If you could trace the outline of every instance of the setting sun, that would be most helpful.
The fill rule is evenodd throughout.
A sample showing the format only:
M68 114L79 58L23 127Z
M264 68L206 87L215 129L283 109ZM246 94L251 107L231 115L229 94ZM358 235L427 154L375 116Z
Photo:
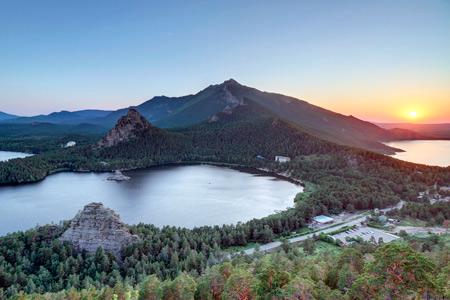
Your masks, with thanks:
M410 111L408 114L411 119L413 119L417 118L418 115L416 111Z
M428 118L430 110L425 107L418 107L417 104L414 108L404 109L401 113L401 118L405 121L414 122L418 122Z

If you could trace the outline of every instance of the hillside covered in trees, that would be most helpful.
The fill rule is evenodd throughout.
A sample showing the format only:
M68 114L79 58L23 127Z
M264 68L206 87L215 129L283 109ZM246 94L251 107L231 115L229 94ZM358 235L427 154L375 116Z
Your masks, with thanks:
M212 244L201 230L188 230L180 231L173 228L158 229L138 224L131 229L144 240L140 244L128 247L123 255L123 262L117 262L114 257L100 248L94 253L78 253L67 243L61 243L57 238L64 227L49 226L0 238L0 298L25 299L331 299L407 299L411 298L446 299L450 298L450 244L447 236L431 236L426 238L408 237L403 241L378 246L367 242L358 242L349 247L341 248L325 242L309 240L301 247L286 244L276 253L267 255L257 254L253 257L239 256L229 261L220 262L217 242ZM219 233L216 241L220 243Z

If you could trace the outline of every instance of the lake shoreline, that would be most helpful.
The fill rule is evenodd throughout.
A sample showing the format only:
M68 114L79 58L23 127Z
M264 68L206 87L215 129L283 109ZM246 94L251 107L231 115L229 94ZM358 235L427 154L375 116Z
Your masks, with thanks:
M242 164L221 162L199 161L181 161L177 162L170 162L158 163L143 167L120 168L119 170L125 172L139 170L147 170L164 167L175 166L204 165L208 165L231 168L236 170L254 174L255 175L263 175L270 176L293 183L300 186L305 187L304 183L300 180L289 176L290 175L275 172L265 168L254 167ZM118 169L105 169L101 170L89 169L75 169L65 168L61 169L52 170L42 178L31 181L20 182L0 183L0 187L7 186L17 186L40 183L50 176L55 174L64 173L113 173Z
M25 217L19 218L28 221L14 230L12 218L3 220L6 229L10 229L3 234L34 228L37 223L41 226L62 220L68 220L88 201L100 202L118 211L127 224L134 225L139 223L152 224L158 227L173 226L192 229L197 227L233 224L266 217L292 207L295 202L295 196L304 191L301 186L285 179L281 176L259 170L226 165L191 163L172 164L129 170L132 180L118 183L107 180L108 172L59 172L41 184L0 188L0 197L5 199L4 205L12 212L16 211L17 216L27 214L22 210L33 212L31 219ZM43 211L37 215L47 217L39 218L34 215L37 211ZM236 192L230 193L230 187L234 187ZM185 215L194 216L194 219L186 218Z
M301 181L292 177L290 177L286 174L279 173L272 171L268 169L253 167L241 164L228 163L222 162L195 161L194 161L190 162L186 161L182 162L164 163L147 167L137 168L133 168L121 169L121 171L125 171L145 170L164 167L177 166L203 165L208 165L220 167L225 167L233 169L239 171L256 175L261 175L274 177L283 180L287 181L300 186L305 187L304 183ZM98 174L103 172L91 171ZM107 173L113 172L116 170L110 170L112 171L107 171Z
M22 152L17 151L1 150L0 151L0 162L5 162L16 159L21 159L33 156L36 154L32 153Z

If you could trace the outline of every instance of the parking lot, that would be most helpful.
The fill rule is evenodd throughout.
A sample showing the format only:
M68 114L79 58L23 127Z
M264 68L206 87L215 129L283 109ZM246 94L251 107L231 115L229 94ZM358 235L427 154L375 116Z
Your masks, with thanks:
M372 236L374 237L376 243L378 243L379 239L382 238L383 242L387 243L397 239L399 239L399 237L393 234L377 229L365 226L358 226L357 228L348 230L348 231L331 236L335 239L341 240L344 244L348 244L347 238L353 238L360 237L366 241L370 241Z

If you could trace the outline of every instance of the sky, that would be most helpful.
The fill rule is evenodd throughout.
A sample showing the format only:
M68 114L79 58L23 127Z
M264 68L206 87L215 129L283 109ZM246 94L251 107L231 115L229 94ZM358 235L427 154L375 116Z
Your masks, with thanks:
M286 94L343 114L378 122L424 122L429 123L450 122L450 0L343 1L267 1L263 0L225 1L119 1L1 0L0 5L0 111L22 115L33 115L55 111L91 108L112 109L136 105L157 95L178 96L195 93L209 85L233 78L243 84L263 90Z

